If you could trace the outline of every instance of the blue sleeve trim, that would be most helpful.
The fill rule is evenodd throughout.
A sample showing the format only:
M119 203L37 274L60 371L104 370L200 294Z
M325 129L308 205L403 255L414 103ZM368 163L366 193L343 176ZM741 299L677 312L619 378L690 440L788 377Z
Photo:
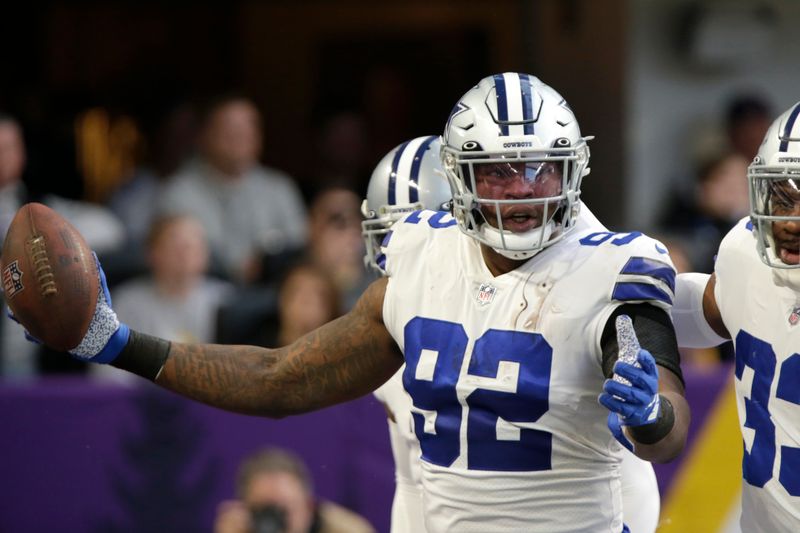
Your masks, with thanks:
M646 257L631 257L619 274L648 276L659 280L665 283L674 294L675 288L675 280L676 274L674 269L669 264Z
M653 300L660 301L668 305L672 305L673 301L672 295L654 285L645 283L629 282L619 282L615 284L612 295L612 299L625 302L634 301L644 301Z
M389 230L385 235L381 243L381 247L383 248L388 246L390 241L393 234L393 230Z

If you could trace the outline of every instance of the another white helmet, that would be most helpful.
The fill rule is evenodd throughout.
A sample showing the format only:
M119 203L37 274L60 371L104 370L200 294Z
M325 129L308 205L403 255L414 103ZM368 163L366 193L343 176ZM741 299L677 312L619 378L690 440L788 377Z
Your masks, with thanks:
M592 137L582 137L575 116L566 102L556 91L532 75L517 73L504 73L486 77L463 96L453 109L445 129L443 155L444 168L452 190L454 215L462 231L507 257L520 260L526 259L559 240L574 227L580 206L579 199L582 178L589 173L589 150L586 142ZM523 198L500 198L480 197L474 167L486 164L525 164L524 178L532 183L541 178L543 166L561 171L561 186L553 188L545 195ZM534 206L542 212L541 221L536 227L519 232L504 227L501 212L519 208L510 206ZM486 211L497 213L489 224Z
M796 207L800 201L800 101L774 121L768 130L756 156L748 169L748 178L750 194L750 217L757 240L757 248L762 261L769 266L778 269L800 269L800 263L784 261L781 257L791 247L795 255L800 250L798 236L793 236L789 241L776 236L773 231L773 222L790 221L796 223L800 228L800 219Z
M440 158L441 141L439 136L425 136L413 139L399 145L384 156L372 173L368 187L367 196L362 203L362 213L365 219L362 223L362 232L366 247L365 263L379 272L383 271L377 263L380 252L381 243L393 224L408 213L423 209L438 210L449 210L450 188L442 170Z

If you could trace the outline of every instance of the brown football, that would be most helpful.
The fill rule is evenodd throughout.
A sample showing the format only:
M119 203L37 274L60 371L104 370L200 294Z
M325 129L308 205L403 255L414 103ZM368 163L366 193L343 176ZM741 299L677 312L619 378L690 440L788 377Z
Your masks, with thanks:
M92 252L79 232L57 212L42 204L29 203L19 209L10 225L3 244L1 267L3 289L5 300L19 322L35 337L51 348L64 351L74 348L80 343L87 331L95 310L99 287L97 268Z

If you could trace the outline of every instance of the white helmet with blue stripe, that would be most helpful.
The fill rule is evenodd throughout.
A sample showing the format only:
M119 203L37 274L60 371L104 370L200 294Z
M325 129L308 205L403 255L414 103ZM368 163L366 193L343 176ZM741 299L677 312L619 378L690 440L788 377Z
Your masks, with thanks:
M750 194L750 217L757 240L757 247L762 261L771 267L778 269L800 269L800 233L800 191L800 102L798 102L774 121L768 130L756 156L748 169L748 178ZM786 222L794 224L792 231L781 231L777 226L786 227Z
M507 257L520 260L526 259L559 240L574 227L578 215L581 179L588 174L589 150L586 142L592 138L581 136L577 120L567 103L556 91L533 76L520 73L504 73L486 77L463 96L452 111L445 130L442 157L445 171L452 190L454 215L462 231ZM513 170L497 170L496 174L521 175L530 183L532 190L543 175L548 174L550 180L560 180L527 197L492 197L479 194L475 171L488 165L503 166Z
M362 234L365 240L366 250L365 263L378 271L382 271L377 262L380 252L380 245L392 225L408 213L424 209L437 210L449 210L450 188L442 170L440 158L441 141L439 136L425 136L416 138L400 144L383 157L374 170L369 181L367 196L362 203L362 213L365 219L362 223Z

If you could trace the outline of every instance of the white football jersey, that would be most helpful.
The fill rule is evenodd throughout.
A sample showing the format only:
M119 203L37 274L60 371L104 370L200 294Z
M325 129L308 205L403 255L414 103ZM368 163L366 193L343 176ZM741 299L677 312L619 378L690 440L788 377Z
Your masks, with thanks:
M604 381L600 338L608 317L619 304L648 302L668 310L672 302L675 272L665 248L642 233L611 233L600 225L586 223L512 272L494 278L484 263L478 243L461 233L449 213L421 210L396 223L385 243L383 266L389 276L383 310L385 324L407 359L402 383L412 399L414 429L421 448L425 514L427 531L492 532L530 531L565 532L619 532L623 529L619 472L621 448L606 426L608 411L597 402Z
M742 531L759 533L800 532L800 353L800 295L796 290L782 284L776 277L776 271L764 264L759 258L749 219L745 218L732 229L721 243L715 267L716 279L715 296L723 321L735 344L735 365L737 405L744 443L742 516L741 521Z
M658 526L661 505L657 479L652 465L649 461L645 461L626 449L623 449L620 472L621 477L622 491L623 518L631 533L655 533Z
M396 487L392 505L391 526L391 533L425 533L422 484L421 480L420 449L414 430L414 424L411 414L412 399L402 386L402 375L405 367L403 367L382 386L373 393L380 400L392 414L394 420L389 420L390 441L394 460Z

